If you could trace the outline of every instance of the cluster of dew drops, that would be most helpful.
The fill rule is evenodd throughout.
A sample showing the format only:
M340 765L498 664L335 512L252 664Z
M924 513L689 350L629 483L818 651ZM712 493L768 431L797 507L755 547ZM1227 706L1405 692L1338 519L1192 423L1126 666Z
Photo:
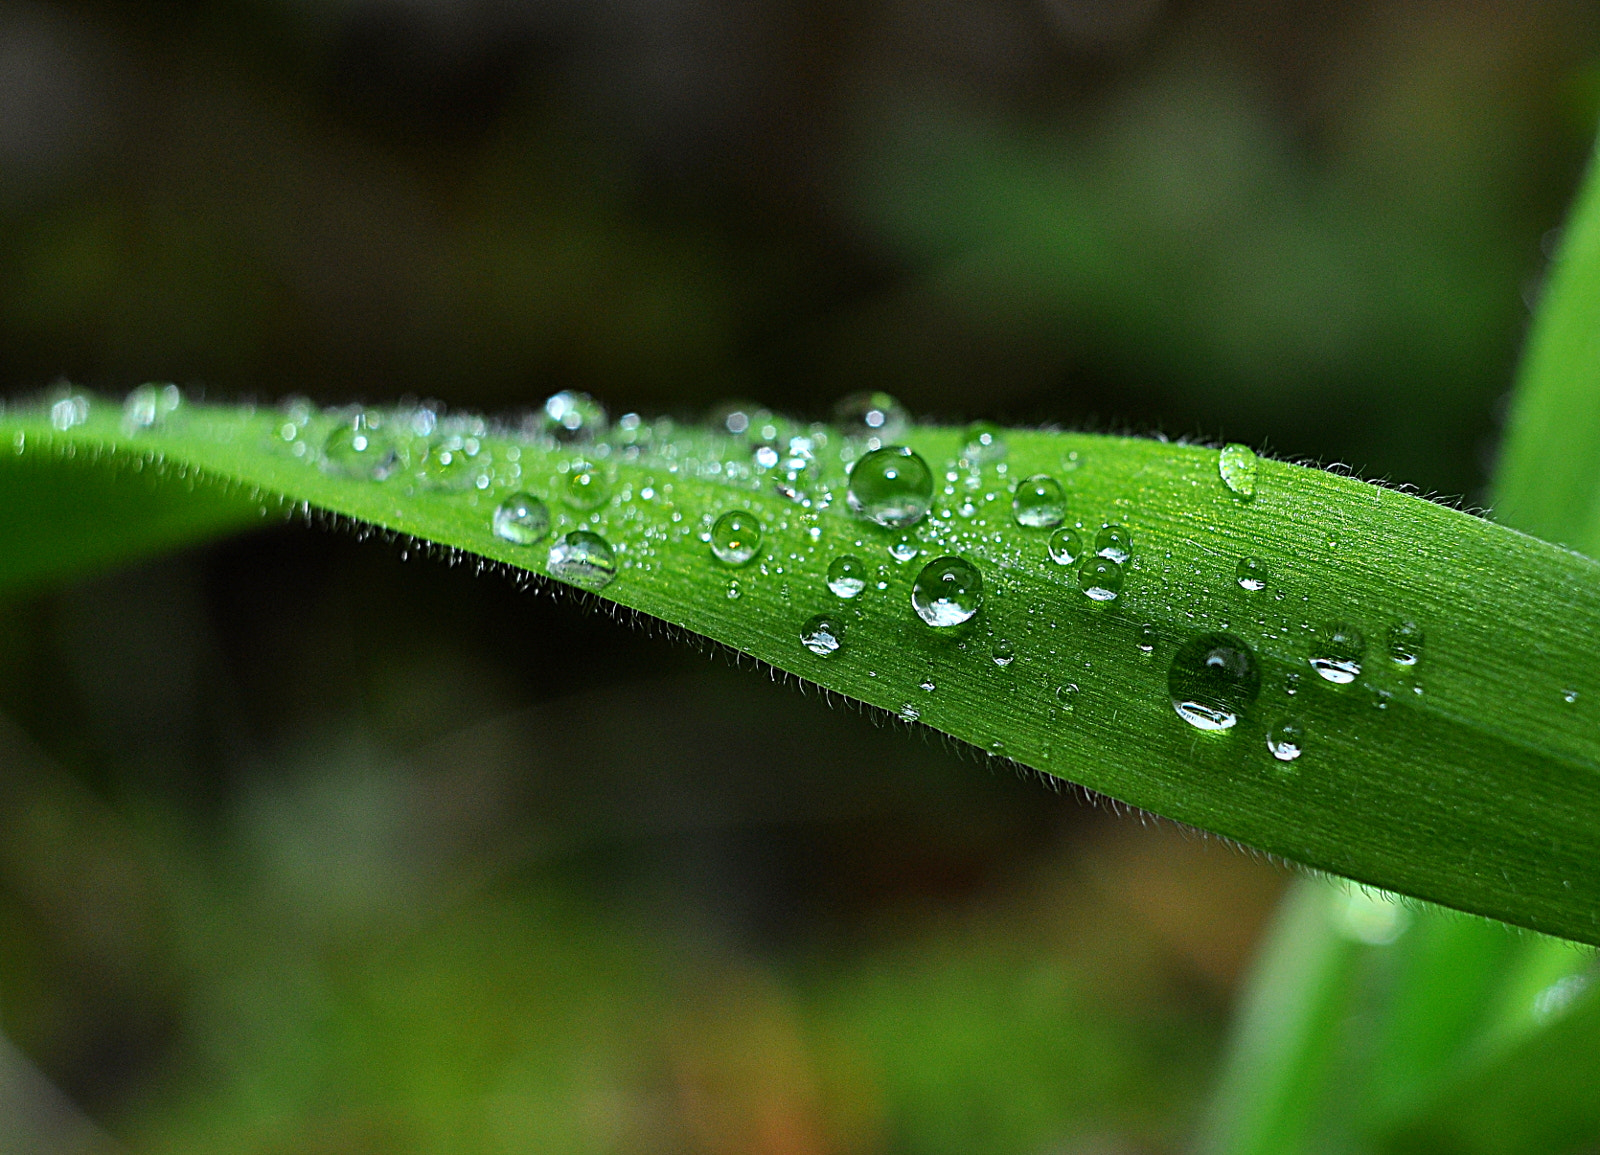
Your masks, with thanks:
M603 458L615 450L633 461L646 454L669 459L678 452L670 419L648 423L631 413L612 423L601 404L582 393L563 390L514 428L492 428L481 416L442 416L433 406L319 411L304 400L286 402L273 432L275 445L331 474L380 482L402 479L432 492L477 492L512 487L488 515L491 534L514 546L533 547L550 539L555 521L549 503L520 486L520 440L574 451L554 484L560 501L577 515L593 514L613 496ZM935 504L936 476L922 456L899 442L912 423L902 404L883 392L850 395L836 405L832 425L799 425L755 405L727 404L713 411L710 422L747 456L700 464L700 473L757 486L766 483L806 511L819 512L833 501L822 453L835 437L848 507L858 518L892 530L906 531L928 517ZM1067 525L1067 494L1055 476L1037 472L1011 485L1011 517L1023 530L1048 531L1042 551L1092 603L1116 603L1133 553L1133 534L1121 524ZM1206 632L1179 645L1169 667L1169 697L1176 715L1200 732L1231 732L1261 693L1262 668L1250 644L1230 632ZM926 563L910 585L909 606L929 631L957 633L979 614L985 598L984 574L970 560L951 552ZM559 534L547 546L546 572L579 588L597 592L617 577L619 551L592 524ZM1308 665L1333 687L1355 683L1366 660L1367 642L1356 626L1337 624L1318 632ZM702 536L715 560L735 571L762 554L763 522L753 511L732 508L714 519ZM1000 427L979 421L966 429L959 462L970 471L960 513L971 518L978 476L988 466L1003 478L1008 447ZM161 426L181 407L181 393L172 385L143 385L128 395L121 420L128 433ZM1249 448L1234 444L1218 452L1218 479L1239 502L1256 497L1260 462ZM856 600L875 581L871 566L855 553L840 553L827 565L826 587L840 601ZM845 619L824 611L805 620L797 635L802 648L823 659L846 647ZM1295 762L1305 749L1306 728L1296 715L1283 716L1264 730L1267 750L1281 765ZM1423 652L1423 631L1405 620L1387 631L1387 655L1397 669L1415 668ZM61 431L88 420L88 398L68 394L49 404L50 421ZM1236 584L1248 594L1260 594L1272 581L1268 565L1254 557L1238 559ZM996 668L1010 668L1018 653L1009 639L996 638L990 655ZM908 536L889 546L890 556L903 564L922 552ZM1072 711L1079 687L1064 683L1054 693L1058 707ZM1158 634L1146 625L1138 649L1153 654ZM1299 692L1299 674L1289 673L1283 687L1291 699ZM1374 705L1386 709L1391 692L1374 690ZM909 702L900 714L915 721L921 712Z

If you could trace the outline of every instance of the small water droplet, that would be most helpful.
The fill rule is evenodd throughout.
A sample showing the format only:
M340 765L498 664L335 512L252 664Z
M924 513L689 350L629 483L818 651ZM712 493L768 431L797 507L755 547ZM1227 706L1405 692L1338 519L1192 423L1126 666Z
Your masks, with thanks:
M923 679L919 685L923 691L931 693L936 690L936 684L932 678L928 677Z
M1015 659L1015 651L1011 642L1003 637L993 643L991 654L994 664L1002 668L1009 667Z
M1573 704L1577 702L1579 698L1579 694L1577 690L1573 689L1567 689L1562 693L1563 701L1569 704Z
M830 564L827 575L827 583L830 590L837 596L843 599L851 599L863 592L867 583L867 566L857 556L846 554L835 558Z
M1338 685L1350 684L1361 674L1366 641L1360 631L1352 626L1339 624L1328 628L1315 642L1316 651L1309 659L1309 664L1325 680Z
M987 748L988 752L994 756L1003 756L1006 749L1005 743L999 739L994 739L988 743Z
M598 534L582 530L575 530L564 535L551 546L547 563L548 572L554 577L581 588L593 591L601 589L614 579L617 570L614 552L608 542Z
M889 553L897 562L904 563L917 557L921 551L916 542L903 538L888 547Z
M125 399L123 413L123 426L130 433L149 429L159 424L169 415L180 407L182 400L181 392L174 383L146 383L132 390Z
M1047 547L1050 558L1059 565L1066 566L1074 565L1083 557L1084 551L1081 538L1075 528L1063 527L1055 531L1050 537Z
M1258 456L1247 446L1235 443L1224 447L1220 453L1218 461L1219 476L1230 491L1243 500L1252 500L1257 492Z
M907 722L916 722L920 717L920 711L916 706L911 703L904 703L897 714L901 719Z
M726 595L729 600L736 600L740 598L742 594L742 588L736 579L730 581L727 590Z
M1051 476L1041 473L1032 476L1018 483L1014 492L1012 507L1015 519L1019 525L1030 528L1048 528L1060 525L1066 514L1066 499L1061 484Z
M507 497L495 510L492 516L492 530L495 536L517 545L531 545L541 540L548 534L551 520L547 505L540 499L523 491Z
M87 421L90 407L89 397L79 394L61 396L50 405L49 416L52 427L63 432Z
M761 523L755 514L744 510L731 510L720 515L711 528L710 545L713 553L719 561L731 566L742 566L747 564L756 556L762 541Z
M461 491L478 487L479 481L488 476L487 463L477 459L478 444L476 439L450 435L426 446L418 474L425 487L436 490Z
M1259 693L1261 675L1254 653L1243 640L1225 632L1198 635L1184 643L1174 655L1169 671L1170 700L1177 714L1192 726L1203 731L1218 732L1233 729L1242 714L1256 699Z
M818 614L807 620L800 630L800 640L803 646L815 654L825 657L833 655L841 648L843 637L843 626L835 619L826 614Z
M877 524L893 528L909 526L922 519L930 508L933 491L933 477L925 461L911 449L903 446L887 446L869 452L856 462L850 472L848 499L852 509Z
M1301 676L1299 672L1291 671L1284 676L1284 691L1286 696L1293 697L1297 695L1300 686Z
M1079 571L1079 583L1081 591L1092 600L1106 602L1114 600L1119 596L1124 580L1121 564L1107 557L1091 557L1086 560Z
M1397 664L1408 667L1416 665L1420 659L1424 643L1424 632L1416 622L1408 620L1389 627L1387 638L1387 647L1390 658Z
M1066 683L1056 687L1054 695L1061 708L1068 713L1074 712L1080 695L1079 687L1073 683Z
M1265 589L1269 583L1270 574L1267 565L1258 559L1251 557L1244 557L1239 560L1236 572L1238 585L1243 589L1250 592L1258 592Z
M983 586L981 574L975 566L960 557L947 556L936 559L925 566L913 583L911 602L916 613L927 625L937 628L950 628L966 623L978 612L983 600Z
M1154 626L1150 625L1141 626L1138 647L1143 654L1149 655L1153 653L1159 640L1159 632Z
M324 445L322 467L326 472L372 480L384 480L393 474L400 465L396 449L381 427L381 419L377 414L358 413L348 421L332 429Z
M1095 543L1095 551L1097 555L1115 562L1120 566L1126 564L1132 553L1132 536L1129 530L1120 525L1108 524L1099 531Z
M864 443L870 450L897 441L903 436L910 423L909 413L899 401L885 391L851 393L838 401L833 408L834 423L848 440Z
M581 460L573 462L564 482L564 496L566 503L577 509L586 511L595 509L604 503L610 495L610 487L600 466Z
M1304 728L1296 719L1283 719L1268 730L1266 736L1266 745L1272 756L1280 762L1291 762L1299 758L1303 751L1305 738Z
M603 433L607 423L607 414L603 406L590 395L577 391L563 390L546 399L540 419L541 428L547 434L563 442L589 441Z
M1003 459L1007 455L1008 448L1002 428L993 422L979 421L969 425L965 431L962 456L969 463L979 465Z

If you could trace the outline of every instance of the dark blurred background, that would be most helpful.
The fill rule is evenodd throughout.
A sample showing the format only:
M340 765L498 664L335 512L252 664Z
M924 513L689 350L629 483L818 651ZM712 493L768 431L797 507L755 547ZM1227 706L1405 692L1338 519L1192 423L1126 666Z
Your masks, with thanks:
M172 0L162 3L0 3L0 383L26 393L63 377L109 391L170 379L210 398L436 399L496 411L577 387L621 410L694 414L731 395L816 417L849 390L887 388L920 414L1233 438L1474 500L1482 492L1526 320L1600 115L1600 15L1582 3L1083 0ZM1213 1075L1231 1001L1283 874L1219 844L1121 814L918 733L818 701L696 648L378 544L288 526L0 604L0 1148L280 1152L600 1152L1104 1155L1180 1150Z

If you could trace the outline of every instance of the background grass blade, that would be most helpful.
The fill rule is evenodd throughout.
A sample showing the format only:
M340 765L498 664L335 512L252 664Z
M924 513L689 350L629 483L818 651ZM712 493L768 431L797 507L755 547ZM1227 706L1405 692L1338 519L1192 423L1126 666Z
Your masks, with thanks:
M810 507L780 495L773 477L751 469L748 443L640 424L585 448L497 433L472 420L434 429L434 414L372 414L396 443L395 477L379 483L319 467L322 446L343 415L189 408L155 429L129 433L115 407L95 403L82 422L64 421L13 411L2 426L21 463L55 459L68 471L126 459L261 491L537 572L546 569L548 544L516 546L491 532L491 512L503 493L521 487L550 500L554 537L580 526L598 530L616 547L619 571L604 597L706 636L822 685L1141 806L1346 876L1579 939L1600 938L1600 875L1592 817L1600 800L1600 676L1588 656L1600 618L1600 570L1591 561L1449 509L1318 470L1262 461L1254 501L1222 484L1217 450L1140 440L1014 431L1003 463L967 469L959 430L920 427L907 437L944 480L931 516L908 531L882 529L847 512L838 434L809 430L815 456L794 486L810 487ZM1213 630L1247 637L1259 661L1262 690L1232 731L1206 734L1182 722L1169 704L1168 669L1183 642ZM1084 596L1076 573L1047 554L1049 530L1018 527L1009 511L1012 484L1039 471L1060 478L1070 514L1091 540L1104 523L1126 526L1134 541L1121 596L1106 604ZM985 610L962 631L933 631L910 611L909 586L925 561L952 552L974 561L986 579ZM741 569L717 563L705 541L713 517L735 507L755 513L765 528L760 559ZM1349 626L1366 636L1360 678L1345 686L1323 681L1306 664ZM870 582L860 597L843 602L825 584L831 560L858 555ZM1284 763L1269 754L1264 732L1288 717L1305 727L1305 755ZM801 625L820 612L833 616L845 644L822 657L800 645ZM1427 634L1418 666L1391 661L1385 634L1409 621ZM468 475L434 470L441 437L482 444ZM589 511L570 488L585 453L608 496ZM1247 557L1271 572L1265 591L1244 590L1236 572ZM997 645L1015 656L1007 665L992 660Z

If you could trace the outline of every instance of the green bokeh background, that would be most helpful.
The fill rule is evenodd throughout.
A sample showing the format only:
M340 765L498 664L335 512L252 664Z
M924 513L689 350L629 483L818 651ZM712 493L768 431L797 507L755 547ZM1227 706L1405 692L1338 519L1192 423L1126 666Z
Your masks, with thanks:
M454 407L515 411L562 387L592 391L612 408L693 416L734 395L817 418L844 392L883 387L920 413L1236 439L1477 501L1493 460L1502 402L1549 253L1600 114L1600 19L1576 2L1290 3L1285 0L263 0L0 4L0 383L26 394L62 378L113 392L156 378L214 397L434 398ZM0 613L0 1110L61 1150L117 1144L134 1151L1116 1155L1181 1150L1202 1110L1242 968L1286 875L1269 865L740 669L723 655L383 544L285 526L5 602Z

